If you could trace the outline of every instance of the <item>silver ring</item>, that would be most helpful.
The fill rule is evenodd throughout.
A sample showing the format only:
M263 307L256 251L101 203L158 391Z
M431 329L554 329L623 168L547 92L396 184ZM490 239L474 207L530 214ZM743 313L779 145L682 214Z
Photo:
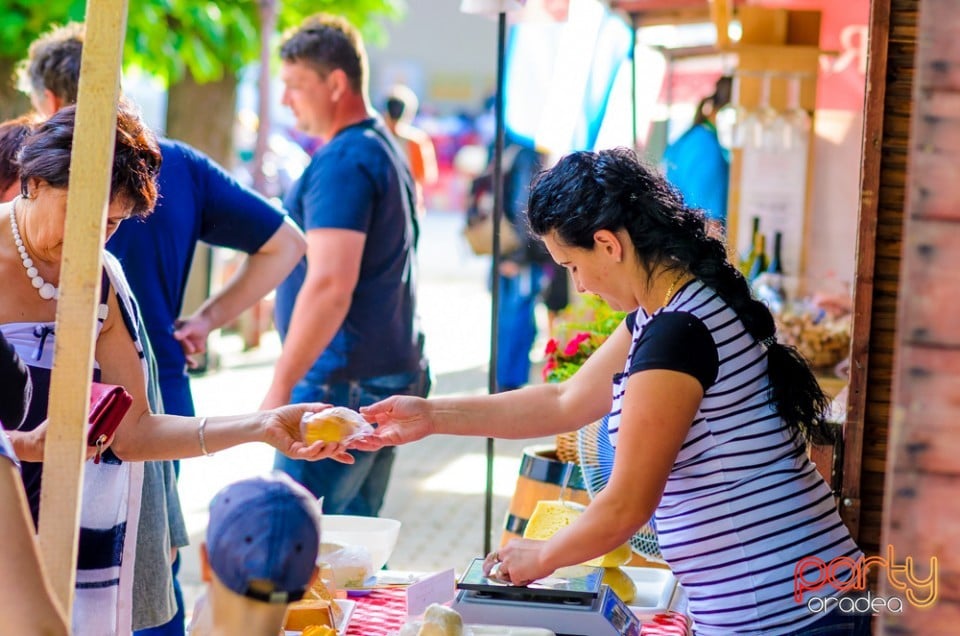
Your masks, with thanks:
M492 567L490 570L488 577L495 578L499 576L500 568L502 562L498 560Z

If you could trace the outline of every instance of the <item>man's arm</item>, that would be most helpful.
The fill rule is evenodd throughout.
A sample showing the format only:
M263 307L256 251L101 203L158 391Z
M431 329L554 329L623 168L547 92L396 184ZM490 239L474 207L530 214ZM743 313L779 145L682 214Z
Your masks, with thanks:
M246 258L239 269L223 289L203 303L197 311L187 318L178 322L174 336L181 344L188 355L206 351L206 338L211 331L228 323L267 294L285 279L306 251L306 241L301 231L287 218L260 249Z
M359 275L366 234L355 230L325 228L309 230L307 234L307 272L294 306L282 351L275 368L273 381L262 404L264 409L288 403L292 389L304 376L331 341L347 315Z

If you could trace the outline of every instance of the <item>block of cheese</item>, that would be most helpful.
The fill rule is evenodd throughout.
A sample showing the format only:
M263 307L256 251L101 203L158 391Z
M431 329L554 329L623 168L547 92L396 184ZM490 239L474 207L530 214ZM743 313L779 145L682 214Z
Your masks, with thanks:
M424 614L424 619L417 636L463 636L463 626L462 619L458 612L446 606L434 603L430 605Z
M339 624L343 616L343 609L334 601L334 596L323 579L317 577L315 581L305 596L306 600L316 599L328 601L334 618L335 624Z
M522 536L529 539L548 540L558 531L574 522L584 511L585 507L576 503L558 500L542 500L537 502L535 508L528 521ZM586 562L584 565L596 567L618 567L629 562L632 555L632 551L628 543L623 545L606 554Z
M313 625L336 627L336 624L331 606L334 602L320 599L311 599L293 602L289 605L284 622L284 630L301 631L307 627Z

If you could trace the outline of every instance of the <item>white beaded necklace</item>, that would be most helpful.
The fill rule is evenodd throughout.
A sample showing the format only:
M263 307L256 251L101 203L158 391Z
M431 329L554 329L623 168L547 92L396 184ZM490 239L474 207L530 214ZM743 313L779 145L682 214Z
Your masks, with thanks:
M22 197L18 196L11 205L10 222L13 237L23 265L27 275L31 280L33 287L36 288L40 297L45 300L56 299L59 297L59 289L42 278L26 250L25 246L20 234L15 215L16 205Z

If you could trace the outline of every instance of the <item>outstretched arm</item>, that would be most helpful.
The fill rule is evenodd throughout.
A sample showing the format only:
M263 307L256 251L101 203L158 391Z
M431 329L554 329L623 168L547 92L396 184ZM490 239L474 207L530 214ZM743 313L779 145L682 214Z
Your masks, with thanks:
M256 252L248 256L233 277L222 290L210 298L193 314L177 323L174 337L180 341L187 355L202 353L206 351L206 340L210 332L228 323L271 291L288 275L306 251L306 243L302 232L286 217L271 238Z
M611 377L622 369L630 343L630 334L622 324L609 339L594 353L572 378L562 383L531 386L495 395L425 399L396 396L361 409L362 415L379 425L375 435L353 443L351 447L363 450L375 450L383 446L408 443L436 433L515 439L532 438L574 430L605 415L611 406Z

